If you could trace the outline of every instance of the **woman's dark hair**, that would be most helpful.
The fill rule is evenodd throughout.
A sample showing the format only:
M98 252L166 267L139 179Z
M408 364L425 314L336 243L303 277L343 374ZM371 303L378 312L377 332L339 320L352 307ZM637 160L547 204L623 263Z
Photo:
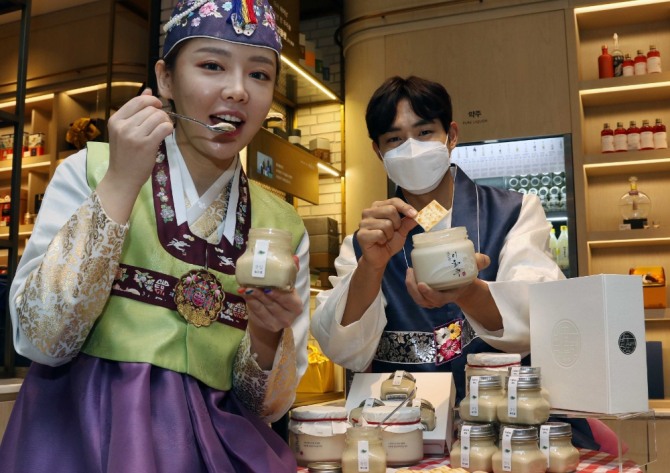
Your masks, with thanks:
M450 96L447 91L441 84L414 76L410 76L405 79L397 76L388 79L374 92L368 104L366 114L366 122L369 136L377 145L379 136L387 132L391 127L396 116L398 103L404 99L408 100L414 112L420 117L427 120L439 119L443 126L445 131L448 131L452 120L452 108Z

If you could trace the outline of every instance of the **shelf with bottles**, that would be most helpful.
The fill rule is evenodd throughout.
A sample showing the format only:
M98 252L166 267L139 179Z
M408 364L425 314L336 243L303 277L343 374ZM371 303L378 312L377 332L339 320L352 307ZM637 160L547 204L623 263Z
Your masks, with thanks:
M607 45L610 53L614 50L614 33L618 35L618 48L622 54L629 54L631 58L636 57L638 49L646 54L652 44L662 56L666 53L670 53L670 31L667 26L670 19L670 1L633 0L633 1L603 3L575 8L575 23L578 34L579 81L598 80L598 58L602 53L602 46ZM619 78L599 79L604 85Z

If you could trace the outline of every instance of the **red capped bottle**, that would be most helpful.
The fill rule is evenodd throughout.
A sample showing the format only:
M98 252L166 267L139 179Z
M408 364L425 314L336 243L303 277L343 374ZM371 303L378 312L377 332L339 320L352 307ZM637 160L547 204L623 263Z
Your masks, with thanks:
M649 124L649 120L643 120L642 125L640 129L640 150L650 150L654 149L653 128Z
M610 78L614 76L613 59L611 55L609 54L607 45L602 45L602 53L598 58L598 62L599 78Z
M647 73L660 73L662 72L660 52L656 49L654 45L650 45L649 50L647 54Z
M623 122L617 122L617 126L614 132L614 146L615 152L624 152L628 151L627 136L627 131L623 126Z
M634 69L635 75L645 75L647 72L647 58L645 54L644 54L642 50L638 50L636 56L634 60Z
M603 129L601 132L601 153L610 153L614 152L614 130L610 129L609 123L604 123Z
M636 125L636 121L631 119L629 128L627 130L627 142L629 151L636 151L640 149L640 129Z
M630 57L630 54L626 53L624 58L623 67L623 76L632 76L635 74L634 69L634 62L633 58Z
M667 141L666 126L662 123L662 119L657 118L655 124L653 128L653 137L654 145L655 149L664 149L668 148Z

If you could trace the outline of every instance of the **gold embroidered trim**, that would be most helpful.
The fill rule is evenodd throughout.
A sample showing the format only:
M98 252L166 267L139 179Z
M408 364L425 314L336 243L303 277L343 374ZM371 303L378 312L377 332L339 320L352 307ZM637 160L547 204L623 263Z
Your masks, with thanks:
M288 328L283 331L278 348L277 361L269 373L262 370L256 362L250 351L251 345L248 330L240 343L235 361L233 376L233 389L246 406L266 421L272 422L280 418L292 405L297 384L296 367L297 366L295 345L292 329Z
M96 193L92 193L89 197L56 235L50 244L40 265L28 277L22 291L17 294L16 303L19 323L22 331L40 351L53 358L71 358L76 356L107 301L118 265L128 227L112 221L105 213Z

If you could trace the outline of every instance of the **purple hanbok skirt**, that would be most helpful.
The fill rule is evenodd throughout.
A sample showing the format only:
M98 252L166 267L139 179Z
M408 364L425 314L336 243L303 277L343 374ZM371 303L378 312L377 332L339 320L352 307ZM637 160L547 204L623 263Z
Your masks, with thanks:
M295 458L286 443L261 420L245 408L232 392L224 392L207 387L190 376L159 368L143 363L122 363L81 355L71 362L56 368L33 363L20 391L0 448L0 473L175 473L222 472L295 473L297 469Z

